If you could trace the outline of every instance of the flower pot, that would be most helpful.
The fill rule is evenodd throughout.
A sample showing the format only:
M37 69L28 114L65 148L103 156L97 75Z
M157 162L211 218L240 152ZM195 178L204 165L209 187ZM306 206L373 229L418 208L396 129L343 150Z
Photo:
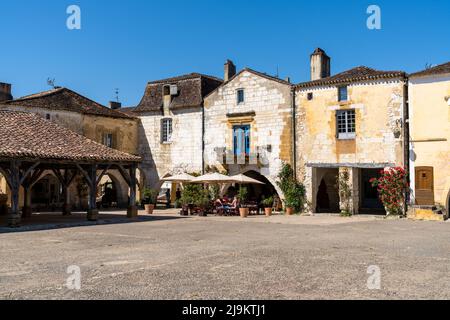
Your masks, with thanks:
M286 209L286 215L290 216L294 214L294 208L288 207Z
M246 218L249 214L249 209L247 208L239 208L239 211L241 218Z
M263 209L265 210L265 214L268 218L269 217L272 215L273 209L274 208L267 208Z
M151 215L152 215L154 210L155 206L154 204L145 204L144 208L145 207L146 214Z

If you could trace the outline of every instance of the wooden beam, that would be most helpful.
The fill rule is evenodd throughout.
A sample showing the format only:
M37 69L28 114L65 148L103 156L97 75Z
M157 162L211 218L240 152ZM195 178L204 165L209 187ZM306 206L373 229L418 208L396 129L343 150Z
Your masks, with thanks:
M40 165L40 162L35 162L37 163L34 163L31 167L26 170L20 178L20 184L22 185L27 177L28 177L28 175L32 173L35 168Z
M97 178L96 180L96 184L98 185L103 177L107 172L110 168L112 166L108 165Z

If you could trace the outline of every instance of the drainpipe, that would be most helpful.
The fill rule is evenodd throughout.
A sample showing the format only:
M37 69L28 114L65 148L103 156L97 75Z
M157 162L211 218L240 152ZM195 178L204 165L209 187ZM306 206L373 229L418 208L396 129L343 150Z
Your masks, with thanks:
M292 152L292 158L294 174L294 177L297 178L297 156L296 158L297 153L297 149L296 144L297 144L296 133L296 93L295 87L294 85L291 89L292 112L292 147L293 145Z
M409 174L407 179L409 186L411 181L410 172L410 129L409 106L409 80L407 76L405 76L404 83L404 102L405 100L403 113L404 123L404 161L405 171ZM405 197L405 214L407 213L411 194L409 189L407 187Z
M205 173L205 112L204 101L202 104L202 175L206 174Z

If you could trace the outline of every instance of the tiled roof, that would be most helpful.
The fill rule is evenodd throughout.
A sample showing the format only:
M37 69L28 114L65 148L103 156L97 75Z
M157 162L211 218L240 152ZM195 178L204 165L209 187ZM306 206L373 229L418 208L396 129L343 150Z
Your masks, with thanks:
M223 80L213 77L196 73L191 73L191 74L155 81L148 83L143 97L141 101L134 111L135 112L161 111L163 106L163 87L166 85L177 85L179 93L175 96L172 97L172 101L170 107L172 109L200 106L203 102L203 98L221 84Z
M348 83L371 80L384 79L404 77L406 76L405 72L401 71L381 71L370 68L364 66L360 66L343 72L330 77L325 78L313 81L306 82L298 84L297 87L309 87L329 85L334 85Z
M443 64L442 64L425 70L411 74L410 73L410 77L416 77L433 75L442 74L450 74L450 62L448 62Z
M67 88L56 88L51 90L27 96L7 102L4 104L26 107L31 107L42 108L52 110L56 110L69 111L84 114L117 118L133 118L128 115L106 107L79 94Z
M115 162L140 162L142 158L115 150L93 141L68 129L46 120L35 114L24 112L4 111L0 111L0 158L28 159L82 161Z

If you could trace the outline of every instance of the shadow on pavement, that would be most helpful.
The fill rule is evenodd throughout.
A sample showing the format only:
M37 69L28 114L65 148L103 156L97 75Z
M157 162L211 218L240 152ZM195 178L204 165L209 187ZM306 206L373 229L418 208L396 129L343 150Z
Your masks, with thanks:
M137 218L128 219L125 212L104 212L99 214L98 221L87 221L86 213L74 213L69 216L62 216L61 214L51 213L35 213L31 218L22 219L21 227L15 228L9 228L7 225L7 216L0 216L0 234L7 233L13 233L48 230L69 228L91 226L132 223L136 223L158 221L183 219L186 218L181 216L149 215L140 214Z

